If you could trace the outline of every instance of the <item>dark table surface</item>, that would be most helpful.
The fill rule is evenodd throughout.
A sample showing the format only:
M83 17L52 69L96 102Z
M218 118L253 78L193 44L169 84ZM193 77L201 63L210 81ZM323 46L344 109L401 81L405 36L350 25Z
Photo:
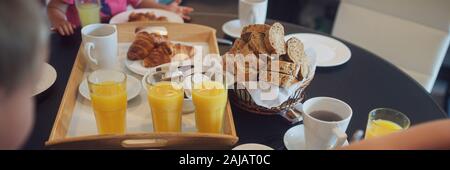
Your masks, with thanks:
M327 96L340 99L348 103L352 108L354 113L346 133L351 134L356 130L365 128L369 111L379 107L387 107L396 109L404 113L410 118L413 125L432 120L446 118L446 114L434 101L428 93L418 83L391 64L371 53L350 43L343 41L350 49L352 53L352 57L346 64L331 68L317 68L314 80L306 91L306 99L319 96ZM53 33L51 37L51 52L49 62L57 71L58 77L54 85L48 90L37 97L36 108L36 122L29 140L25 146L26 149L42 149L45 142L48 138L67 83L74 60L81 42L81 37L78 29L78 33L70 37L62 37ZM233 114L239 140L238 144L249 143L261 143L277 149L284 149L283 135L290 127L294 126L282 117L277 115L271 116L261 115L245 112L232 105ZM238 17L234 15L207 13L198 12L192 15L192 23L207 25L216 29L218 37L226 37L221 30L222 24ZM287 23L283 23L286 33L316 32L303 27ZM221 55L231 47L220 45ZM272 19L267 22L272 23Z

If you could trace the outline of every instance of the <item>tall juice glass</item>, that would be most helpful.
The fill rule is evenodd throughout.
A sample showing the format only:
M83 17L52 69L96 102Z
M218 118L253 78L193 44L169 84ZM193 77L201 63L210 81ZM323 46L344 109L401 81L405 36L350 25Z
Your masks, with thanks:
M227 99L227 91L224 84L222 82L206 80L199 83L194 84L192 91L192 96L193 102L195 106L195 112L196 126L199 132L210 133L222 133L223 124L224 116L224 112L226 107Z
M94 112L97 125L98 133L101 134L121 134L125 133L126 125L127 94L126 89L126 74L118 71L108 70L98 70L91 73L88 77L88 84L90 92L91 101Z
M184 97L184 91L181 84L177 82L168 80L162 81L156 80L151 76L145 77L147 88L147 95L152 115L153 124L153 128L155 132L181 132L182 109Z
M365 137L367 139L371 138L385 135L404 130L405 129L409 128L410 124L410 121L407 116L400 112L396 110L387 108L379 108L371 111L369 114L368 122L366 130Z
M96 23L100 23L100 5L99 0L75 0L75 2L78 13L80 20L82 28L83 27L87 25Z

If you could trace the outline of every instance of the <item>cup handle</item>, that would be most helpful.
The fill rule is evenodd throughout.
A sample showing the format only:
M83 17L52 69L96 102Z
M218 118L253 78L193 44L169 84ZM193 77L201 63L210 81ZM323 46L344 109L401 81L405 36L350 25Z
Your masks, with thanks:
M87 57L88 55L89 60L95 64L96 65L98 65L98 63L97 59L92 56L91 53L91 49L94 49L95 47L94 43L90 42L86 42L84 46L84 52Z
M337 137L336 144L332 147L329 149L335 149L344 145L344 144L347 139L347 134L339 129L340 128L336 127L333 130L333 132L336 136Z
M146 91L147 93L148 91L148 89L146 84L146 80L149 75L150 75L150 71L148 71L143 77L141 81L142 85L142 86Z

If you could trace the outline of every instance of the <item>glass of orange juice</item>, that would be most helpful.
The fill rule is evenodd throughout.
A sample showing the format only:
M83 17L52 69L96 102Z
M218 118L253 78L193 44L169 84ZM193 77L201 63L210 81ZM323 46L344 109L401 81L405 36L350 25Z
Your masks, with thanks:
M159 76L157 74L153 74L148 76L144 77L146 84L148 101L151 109L153 124L153 128L155 132L181 132L182 109L184 97L184 91L182 85L179 80L165 79L154 78Z
M223 80L219 79L210 79L195 83L194 83L192 91L192 97L195 108L195 113L196 125L198 132L209 133L222 133L224 117L224 114L227 102L227 90Z
M396 110L387 108L378 108L373 110L369 113L369 117L367 126L365 134L365 139L381 136L400 131L409 128L410 124L410 121L408 117L402 113Z
M121 134L125 133L126 125L127 94L126 89L126 82L127 76L123 73L118 71L110 70L97 70L88 75L88 84L90 93L91 101L94 112L98 130L99 134Z

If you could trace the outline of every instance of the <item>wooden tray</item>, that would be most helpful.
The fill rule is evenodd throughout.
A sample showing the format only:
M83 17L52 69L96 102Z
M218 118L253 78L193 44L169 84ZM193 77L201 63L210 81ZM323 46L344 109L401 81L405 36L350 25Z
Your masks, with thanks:
M49 139L45 144L47 149L147 149L230 149L238 140L236 133L231 110L229 103L227 104L225 113L223 134L217 134L190 132L182 132L178 133L168 132L158 132L129 133L122 135L99 135L77 136L69 136L67 135L71 122L74 109L78 94L78 85L82 82L86 67L86 62L80 48L71 72L71 74L54 123ZM162 26L166 27L169 33L169 39L176 41L189 41L204 42L208 43L210 53L215 53L219 54L219 51L215 34L215 29L204 26L192 24L164 23L128 23L117 25L119 43L134 41L134 31L136 27L145 25Z

